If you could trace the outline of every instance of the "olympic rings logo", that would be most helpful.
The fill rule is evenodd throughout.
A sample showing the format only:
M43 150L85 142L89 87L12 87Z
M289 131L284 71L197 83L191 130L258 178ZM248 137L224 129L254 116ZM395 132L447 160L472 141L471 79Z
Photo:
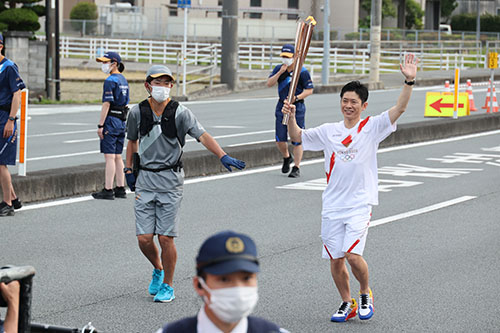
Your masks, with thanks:
M355 158L355 154L346 154L341 157L341 158L344 162L348 162L353 160Z

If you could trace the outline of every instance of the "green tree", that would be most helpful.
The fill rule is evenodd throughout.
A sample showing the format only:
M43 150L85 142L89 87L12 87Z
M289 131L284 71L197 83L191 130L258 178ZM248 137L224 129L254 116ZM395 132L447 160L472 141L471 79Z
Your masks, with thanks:
M364 18L359 20L359 26L362 28L370 28L371 22L371 0L362 0L361 5L362 9L363 9L369 14ZM397 10L392 0L383 0L382 3L382 19L388 17L396 17L397 15Z
M86 33L95 31L96 26L97 26L95 21L98 17L97 7L94 3L86 2L80 2L74 6L71 10L70 14L71 24L74 29L81 32L82 37L84 33Z
M406 11L405 18L405 25L407 29L421 29L423 28L423 24L422 19L424 15L424 11L423 11L418 3L414 0L406 0L406 4L405 11Z
M35 31L39 29L40 25L38 22L38 16L45 16L45 6L37 5L40 0L0 0L0 30L3 31L7 30L30 31ZM22 8L18 7L22 6Z
M38 17L35 12L29 9L23 8L10 8L5 10L0 13L0 22L7 25L7 30L14 31L35 31L40 29L40 25L38 21Z
M443 22L449 22L453 11L457 8L458 4L456 0L441 0L441 17L443 20Z

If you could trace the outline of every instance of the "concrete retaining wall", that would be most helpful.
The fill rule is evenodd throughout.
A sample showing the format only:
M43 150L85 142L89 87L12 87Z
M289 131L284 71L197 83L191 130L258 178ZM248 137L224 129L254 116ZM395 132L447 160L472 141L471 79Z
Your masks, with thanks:
M13 183L17 193L23 202L31 202L87 194L102 188L104 181L104 163L32 172L26 177L13 176ZM398 125L398 130L381 143L380 147L387 147L451 137L500 129L500 114L484 114L466 117L455 120L451 119L438 119L430 121ZM258 144L239 147L226 148L225 151L232 156L245 161L248 169L275 164L281 164L282 160L274 142L262 144ZM186 177L196 177L227 172L215 156L204 150L184 153L183 157ZM323 152L305 152L304 159L323 157Z

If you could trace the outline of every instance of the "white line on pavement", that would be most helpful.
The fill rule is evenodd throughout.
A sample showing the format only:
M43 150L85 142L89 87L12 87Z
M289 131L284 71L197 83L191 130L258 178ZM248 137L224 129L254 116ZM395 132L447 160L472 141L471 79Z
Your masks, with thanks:
M249 142L235 144L231 144L227 146L229 147L235 147L248 145L255 144L271 142L275 141L275 139L271 139L269 140L265 140Z
M86 133L93 132L97 133L97 130L91 129L93 130L82 130L76 131L60 132L48 133L36 134L28 135L28 138L33 137L55 136L60 135L69 135L73 134Z
M241 129L245 128L245 126L231 125L215 125L217 126L212 126L212 128L223 129Z
M463 196L458 198L457 198L432 205L418 209L399 214L380 219L370 222L370 227L372 227L392 222L414 216L419 215L450 206L464 202L470 200L477 198L476 196Z
M84 142L97 141L100 139L97 137L94 138L86 139L72 140L68 140L62 142L64 143L79 143Z

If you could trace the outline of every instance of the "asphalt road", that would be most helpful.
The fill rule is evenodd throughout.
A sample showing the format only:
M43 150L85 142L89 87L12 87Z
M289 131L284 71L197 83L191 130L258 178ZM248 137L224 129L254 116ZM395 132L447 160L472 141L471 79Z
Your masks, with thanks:
M28 133L27 172L39 170L103 162L105 158L100 154L96 125L99 117L100 105L31 105ZM262 90L242 93L200 101L184 102L192 110L208 132L212 134L223 147L243 145L254 143L274 141L274 111L277 99L275 89L264 89ZM338 94L315 94L307 99L306 127L311 127L327 122L341 121ZM416 87L406 114L400 119L399 123L415 122L433 119L424 117L425 97L426 92L443 90L442 87ZM396 103L399 90L372 91L368 100L369 104L364 116L379 114ZM474 89L476 104L479 108L484 103L486 88L479 84ZM188 137L185 151L200 150L205 148L193 139ZM11 169L12 174L17 172L17 167ZM481 109L475 113L485 113Z
M169 304L155 304L146 292L152 268L136 246L132 193L126 200L98 201L85 197L27 206L10 218L0 218L0 264L33 265L36 269L32 317L35 322L81 327L89 321L104 332L152 332L165 322L196 313L201 304L192 287L191 279L194 273L194 259L199 246L206 237L217 231L231 229L250 234L258 245L262 271L259 278L260 300L255 313L278 323L292 332L380 332L395 331L418 332L498 332L499 326L497 285L500 274L500 226L496 207L500 201L500 130L456 139L383 149L379 152L380 206L374 208L365 254L370 267L371 285L375 300L375 316L369 321L352 320L348 323L330 323L329 318L341 302L331 280L328 262L321 258L320 223L321 195L325 180L321 159L304 162L301 179L291 179L280 173L279 166L187 180L181 213L180 236L176 241L179 255L174 285L177 299ZM352 279L353 297L359 285Z

